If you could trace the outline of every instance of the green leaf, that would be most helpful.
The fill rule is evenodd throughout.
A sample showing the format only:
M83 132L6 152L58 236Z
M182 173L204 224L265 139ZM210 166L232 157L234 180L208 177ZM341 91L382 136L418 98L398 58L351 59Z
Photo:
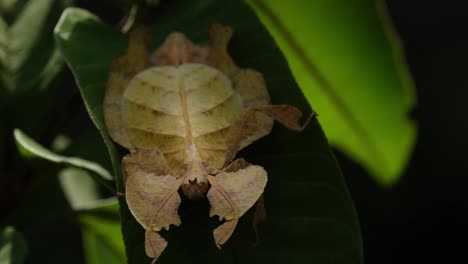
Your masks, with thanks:
M125 264L125 250L121 230L118 202L114 197L110 199L96 201L87 207L83 207L79 212L79 220L82 226L84 248L87 264L103 264L110 263L114 264L119 263Z
M67 6L69 1L61 0L46 0L38 1L30 0L25 3L21 1L21 9L10 25L0 16L0 92L15 93L22 93L39 84L39 89L46 87L47 85L60 70L63 63L55 47L52 35L53 31L53 27L57 21L63 9ZM15 7L12 3L11 8Z
M263 166L269 174L269 180L265 194L268 220L261 228L261 244L255 248L251 245L256 240L251 225L252 211L243 217L231 240L220 251L215 247L212 235L213 228L220 223L215 219L209 219L208 212L209 205L207 199L200 201L183 200L179 212L182 218L182 225L162 234L169 241L169 246L160 258L158 263L260 263L276 263L286 261L290 263L362 263L362 248L359 227L354 209L341 174L318 122L314 121L304 132L298 134L276 125L271 134L239 154L250 162ZM153 15L155 23L151 28L153 48L157 47L169 33L177 30L186 33L195 43L207 43L209 25L216 21L232 26L236 33L231 43L230 52L239 65L256 69L264 74L273 103L295 105L302 108L306 114L310 112L308 104L294 80L285 60L273 40L251 10L243 2L234 0L222 1L187 1L162 1L158 12ZM64 13L55 30L56 40L68 64L74 73L87 109L108 147L117 181L118 192L123 192L123 188L120 161L123 155L107 134L103 119L102 103L109 67L113 59L125 53L128 39L117 31L99 21L97 17L81 9L69 8ZM149 262L144 251L144 232L128 210L125 199L120 198L122 226L128 264Z
M28 168L32 173L29 184L27 186L27 190L21 198L21 203L8 212L2 220L2 224L11 225L15 226L23 235L27 239L28 249L28 254L24 263L46 263L50 264L63 263L83 263L82 255L80 226L68 202L65 198L57 176L58 166L52 166L47 162L39 161L37 162L28 162Z
M352 1L301 1L249 0L285 54L296 79L308 100L320 116L320 120L331 143L362 164L381 185L392 185L398 180L406 166L414 146L416 134L415 124L407 117L415 102L413 85L403 59L402 51L387 15L383 1L366 0Z
M65 195L71 207L75 210L88 206L88 204L100 199L100 194L98 186L96 182L92 179L91 175L84 170L78 168L70 167L62 170L58 173L59 179L61 185Z
M18 0L5 0L0 2L0 14L9 13L18 5Z
M28 158L40 158L48 160L52 162L66 165L70 165L78 168L82 168L93 172L105 181L110 181L114 179L107 170L106 170L100 165L96 163L79 158L75 157L67 157L56 154L42 146L29 137L20 130L15 128L14 132L14 136L19 150L23 157Z
M0 263L5 264L20 264L24 262L24 259L27 253L27 246L25 241L20 233L16 231L13 227L9 226L0 231Z
M80 135L76 135L70 145L60 154L66 156L75 156L79 157L83 159L90 160L94 162L99 164L108 171L112 171L112 165L111 165L107 149L104 143L91 122L89 122L84 130L85 131L81 131ZM115 182L114 185L115 188Z

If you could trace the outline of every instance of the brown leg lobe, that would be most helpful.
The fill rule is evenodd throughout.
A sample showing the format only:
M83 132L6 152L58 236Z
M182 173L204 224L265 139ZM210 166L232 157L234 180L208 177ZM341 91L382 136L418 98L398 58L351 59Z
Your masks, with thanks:
M232 38L233 32L232 28L218 24L213 24L210 29L209 36L210 34L210 44L208 58L208 64L221 71L228 76L231 77L240 69L235 64L230 56L227 51L227 49L230 39Z
M149 230L146 230L145 235L145 251L148 257L153 258L152 264L153 263L157 262L156 261L167 246L168 242L157 233L157 232Z
M104 114L106 126L111 137L115 141L126 148L132 150L133 147L126 134L125 126L122 117L121 102L124 91L131 79L139 72L150 66L148 52L147 48L149 36L148 35L148 29L143 26L132 31L130 34L129 44L127 54L116 59L111 63L108 81L106 87L106 91L104 101Z
M133 30L130 34L129 44L128 48L127 57L129 63L128 70L135 73L140 71L150 66L150 60L148 47L149 43L149 28L142 26Z
M267 215L264 202L264 194L262 194L258 200L256 206L255 214L252 223L256 238L254 245L255 246L259 245L260 241L259 224L265 222L267 218Z
M147 230L146 234L145 247L147 255L152 258L157 259L163 251L167 245L167 241L163 238L157 232L163 229L168 230L172 224L176 226L181 225L181 221L177 211L181 201L178 191L182 181L171 174L167 173L166 161L163 155L158 155L158 150L153 149L151 150L139 150L124 157L122 164L126 176L125 183L126 190L125 197L129 208L132 214L139 223Z
M267 173L262 167L253 165L248 165L244 160L232 162L233 164L227 167L231 169L239 168L238 170L232 171L221 171L216 177L208 176L211 187L207 195L211 206L210 216L218 215L222 219L227 219L223 224L215 229L213 233L216 245L219 247L225 243L231 236L237 224L238 220L248 209L252 207L262 194L266 185L267 179Z
M236 227L238 222L238 218L235 218L230 220L226 220L222 225L218 227L213 231L213 235L215 239L215 243L218 249L221 249L221 245L225 244L227 241L232 235Z
M259 131L264 130L264 126L269 126L269 124L264 122L267 120L259 119L257 115L258 112L262 113L277 121L288 128L295 131L302 131L309 123L315 115L313 112L302 126L299 123L303 113L295 107L287 105L265 105L263 106L258 106L247 108L236 122L232 125L227 138L227 145L228 145L226 157L224 166L226 166L232 161L239 150L244 146L251 143L252 135Z

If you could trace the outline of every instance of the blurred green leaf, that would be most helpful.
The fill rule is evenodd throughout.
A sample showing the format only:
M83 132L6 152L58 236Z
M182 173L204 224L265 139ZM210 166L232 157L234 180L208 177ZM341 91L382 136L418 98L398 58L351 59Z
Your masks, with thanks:
M83 229L83 240L87 264L90 264L125 263L125 250L121 230L118 202L115 198L96 201L94 204L82 209L79 213L79 219Z
M81 240L81 230L76 215L73 211L64 195L62 187L57 176L58 171L61 167L42 160L29 160L24 166L27 164L28 169L32 172L29 182L24 184L25 191L21 198L21 202L16 204L16 206L0 219L0 225L12 225L18 228L28 242L28 254L24 263L44 263L53 264L64 263L64 258L67 264L80 264L84 263L82 255Z
M60 183L67 199L73 209L78 209L87 206L88 204L100 199L100 194L98 186L89 173L82 169L70 167L62 170L58 174Z
M359 227L353 207L338 167L318 122L314 121L303 133L295 133L278 126L270 135L239 154L251 162L265 167L269 174L269 181L266 192L266 205L269 217L261 230L262 242L258 247L251 247L255 239L251 225L252 211L243 217L231 240L219 251L214 244L211 231L220 223L215 219L208 219L208 201L183 201L179 211L183 225L163 233L170 244L157 263L183 263L189 261L193 263L276 263L280 262L299 263L362 263L362 249ZM239 65L256 69L264 74L273 102L297 105L307 113L311 111L293 78L285 60L272 39L250 9L241 1L187 1L162 1L158 12L151 15L157 18L151 28L152 48L158 46L169 33L177 30L185 33L197 43L207 43L209 25L216 21L232 26L236 33L230 47L230 52ZM114 168L119 193L124 191L120 163L123 153L109 138L103 121L102 104L109 66L114 59L125 52L128 39L117 31L101 23L97 17L84 10L69 7L64 13L55 30L56 40L68 64L74 73L88 112L101 134L108 148ZM122 226L128 264L149 262L144 251L144 231L128 210L125 199L121 198L120 202Z
M5 13L11 12L18 4L18 0L4 0L0 1L0 9L2 16Z
M320 120L331 143L365 166L381 185L391 185L397 181L406 167L414 145L416 134L415 124L407 117L415 102L413 85L404 61L400 45L389 20L383 1L379 0L339 1L301 1L249 0L285 54L293 72L306 97L320 116Z
M28 90L36 85L40 83L39 89L46 87L47 85L60 70L63 64L61 58L56 50L52 36L54 26L63 9L67 6L69 1L61 0L43 0L39 1L29 0L28 2L20 1L20 8L17 15L10 24L0 16L0 91L11 93L21 93ZM16 3L13 3L10 8L16 7Z
M0 231L0 263L5 264L23 264L24 260L27 253L27 245L21 234L12 227L8 226Z
M69 147L71 143L71 139L67 136L63 134L58 134L52 142L50 148L53 152L61 153L61 152L65 151Z
M14 135L19 151L23 157L28 158L40 158L48 160L52 162L57 163L74 166L80 168L86 169L95 173L99 176L106 181L112 181L113 179L109 172L102 167L98 164L94 162L75 157L67 157L59 155L45 148L36 142L25 134L19 129L14 129Z
M99 164L108 171L112 171L113 170L108 153L108 151L104 143L95 128L91 121L89 120L86 125L86 129L80 133L80 135L75 136L69 147L64 150L60 155L69 156L74 156L79 157L83 159L90 160L94 162Z
M18 15L23 9L25 5L29 0L4 0L0 1L0 14L7 23L10 24L13 22Z

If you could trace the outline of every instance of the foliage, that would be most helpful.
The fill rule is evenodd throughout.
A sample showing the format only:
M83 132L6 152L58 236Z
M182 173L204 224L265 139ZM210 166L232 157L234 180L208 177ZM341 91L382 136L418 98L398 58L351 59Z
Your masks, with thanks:
M416 134L415 124L408 118L408 113L414 105L414 93L410 77L403 60L399 44L388 19L383 1L342 1L338 3L331 1L301 1L249 0L263 21L271 31L280 48L284 51L295 77L307 98L320 115L320 120L331 143L348 154L368 169L378 183L389 186L396 183L406 166L414 145Z
M140 263L150 261L145 255L143 230L131 215L123 198L117 199L111 197L124 190L120 162L125 151L110 140L103 122L102 103L109 66L113 59L124 53L127 47L128 36L89 12L78 8L67 8L75 1L65 0L11 0L0 2L0 178L2 204L0 261L14 259L13 263L33 262L58 263L122 263ZM234 27L236 33L228 51L240 66L252 68L264 74L273 104L293 104L308 114L311 104L319 114L319 120L333 145L344 151L362 164L384 185L395 183L408 159L415 137L415 127L405 116L414 102L411 85L382 6L370 0L336 2L332 1L296 1L248 0L277 43L278 47L250 8L242 1L188 1L117 0L92 3L104 9L123 11L113 16L132 17L130 9L139 10L135 21L148 21L151 26L151 49L157 48L169 33L177 30L185 33L197 44L207 43L209 25L215 21ZM183 199L180 211L183 225L163 234L170 243L158 263L191 261L195 263L272 262L317 262L362 263L362 246L356 214L339 169L317 119L303 133L295 133L275 125L273 133L240 153L247 161L264 166L269 175L266 193L267 221L261 225L259 246L252 247L255 235L250 223L253 211L249 211L239 225L230 241L220 251L215 247L211 232L220 222L208 218L208 201L192 202ZM87 112L100 133L88 122L78 121L78 125L72 124L81 104L63 66L64 58L74 75Z
M314 122L305 132L297 134L278 128L263 141L248 149L242 155L248 160L263 165L270 174L266 199L269 218L263 229L263 243L255 249L249 246L253 241L253 231L245 220L237 230L232 242L221 251L217 251L212 240L210 231L215 221L207 222L206 203L193 205L201 208L197 210L189 207L181 208L183 226L165 235L172 244L158 261L162 263L177 260L189 260L193 262L222 261L233 257L247 261L289 258L293 261L307 259L318 262L328 258L338 258L347 263L360 263L361 257L359 231L352 207L334 159L318 124ZM308 107L292 77L282 56L272 40L253 14L245 5L236 1L194 3L186 1L168 4L161 8L161 13L157 14L158 20L151 26L152 48L158 46L168 33L175 29L183 31L196 42L206 42L209 25L215 19L233 27L237 33L229 49L238 63L259 70L264 74L273 102L292 104L304 109ZM73 70L89 112L94 122L100 130L114 162L114 172L117 176L118 191L123 191L120 161L122 156L109 138L102 117L102 100L109 66L112 60L126 51L126 38L105 25L88 12L78 9L67 9L56 29L57 41L68 63ZM148 260L143 249L144 238L142 228L136 223L122 198L120 199L124 238L129 263L140 263ZM310 189L297 195L296 189L300 186ZM232 10L244 15L241 22L233 14ZM332 256L328 253L338 250L341 254ZM310 173L308 168L314 168L318 173ZM288 241L288 244L280 244L273 241ZM325 235L323 230L334 230ZM88 62L90 57L94 58L93 63ZM319 204L312 201L326 201ZM170 16L175 13L181 17ZM79 44L88 42L89 46ZM297 232L290 229L297 228Z
M59 155L43 147L19 130L14 130L15 137L18 148L24 159L31 160L43 159L58 163L57 170L54 170L58 178L65 197L74 212L74 218L81 224L81 229L87 263L106 263L105 260L112 259L114 263L124 263L125 255L123 248L123 242L120 230L120 220L117 202L115 198L103 199L97 183L101 183L113 190L113 186L108 183L110 175L108 171L95 163L87 160ZM65 207L60 209L64 211L68 211Z
M0 231L0 262L7 264L19 264L23 262L25 257L27 254L27 246L25 241L21 234L12 227L8 226Z

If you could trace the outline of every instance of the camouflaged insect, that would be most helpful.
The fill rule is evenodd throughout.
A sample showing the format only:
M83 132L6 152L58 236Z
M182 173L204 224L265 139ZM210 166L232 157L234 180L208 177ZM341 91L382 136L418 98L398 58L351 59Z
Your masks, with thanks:
M169 229L170 225L180 225L181 221L177 212L181 199L178 192L179 188L190 199L200 199L206 194L211 205L210 216L218 215L225 222L213 231L215 242L218 247L226 242L232 234L240 217L260 199L267 182L267 172L260 166L250 164L241 159L233 161L238 151L271 132L274 119L293 130L302 130L298 122L302 114L297 108L286 105L271 105L263 77L255 70L238 68L226 50L232 34L232 29L215 23L210 30L210 42L208 46L196 46L182 33L171 33L159 49L150 55L147 47L149 38L147 28L141 27L131 33L127 54L114 60L111 66L104 102L104 110L106 125L113 140L130 151L123 159L125 195L129 208L135 218L146 230L145 246L147 255L156 260L167 246L167 241L157 233L162 229ZM259 202L257 210L262 211L263 203Z

